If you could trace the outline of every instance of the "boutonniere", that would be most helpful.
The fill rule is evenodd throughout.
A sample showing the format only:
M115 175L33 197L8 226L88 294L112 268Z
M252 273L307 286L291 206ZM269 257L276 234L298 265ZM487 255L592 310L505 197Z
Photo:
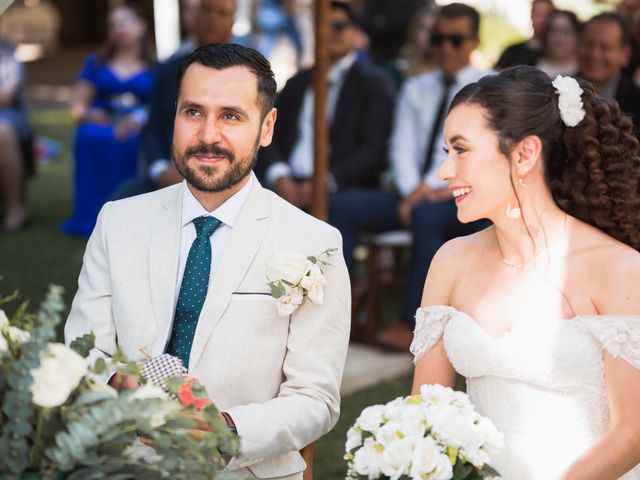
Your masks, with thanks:
M322 270L323 266L330 265L325 259L338 249L330 248L315 256L308 256L299 252L288 250L276 249L267 265L268 284L271 290L271 295L275 300L279 315L284 316L290 316L303 302L306 296L313 304L322 304L324 299L324 288L327 282Z

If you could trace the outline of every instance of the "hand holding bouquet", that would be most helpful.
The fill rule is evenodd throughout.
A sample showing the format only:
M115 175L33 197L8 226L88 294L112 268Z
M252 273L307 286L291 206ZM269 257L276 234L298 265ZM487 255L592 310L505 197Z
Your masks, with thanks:
M348 432L344 458L348 461L348 479L369 479L388 478L395 480L402 478L444 480L471 480L498 477L498 472L488 465L491 459L503 446L503 437L490 420L477 413L466 394L438 385L423 385L419 395L398 398L384 405L376 405L365 408Z

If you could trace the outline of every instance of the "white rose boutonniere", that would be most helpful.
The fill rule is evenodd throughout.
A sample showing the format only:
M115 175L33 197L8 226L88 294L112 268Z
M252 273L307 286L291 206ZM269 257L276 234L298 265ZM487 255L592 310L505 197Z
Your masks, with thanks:
M313 304L322 304L324 300L324 287L328 284L320 266L330 265L325 259L338 249L331 248L315 256L308 256L296 251L276 249L267 266L268 284L271 290L271 295L275 299L279 315L284 316L290 316L303 302L306 296Z

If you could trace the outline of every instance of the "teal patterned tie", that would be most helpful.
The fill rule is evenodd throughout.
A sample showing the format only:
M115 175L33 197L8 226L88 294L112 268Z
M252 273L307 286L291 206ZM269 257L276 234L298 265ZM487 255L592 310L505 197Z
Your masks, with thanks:
M209 216L201 216L193 220L196 229L197 237L193 242L188 255L178 299L171 336L167 350L168 353L181 359L186 369L189 365L189 358L199 316L207 294L210 272L212 254L210 237L221 223L217 218Z

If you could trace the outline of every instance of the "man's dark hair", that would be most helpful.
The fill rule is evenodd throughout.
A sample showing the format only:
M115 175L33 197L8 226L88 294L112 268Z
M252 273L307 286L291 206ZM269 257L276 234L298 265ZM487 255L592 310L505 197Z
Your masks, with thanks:
M629 30L625 21L622 16L617 13L613 12L606 12L596 15L588 20L584 25L582 31L584 32L588 26L595 22L601 21L605 22L609 22L618 25L620 32L620 37L622 46L629 45L631 40Z
M179 93L184 73L191 64L196 63L219 70L237 66L245 66L258 77L258 100L261 107L262 119L273 108L276 91L276 82L269 62L259 51L236 44L210 44L199 47L187 56L182 62L179 68L177 78L177 89Z
M472 33L476 38L479 33L480 17L478 11L471 6L459 3L451 3L440 8L437 18L454 19L452 18L466 17L470 19Z
M355 23L356 18L353 10L348 2L344 0L332 0L330 3L330 8L332 9L341 10L345 12L348 18L351 23Z

